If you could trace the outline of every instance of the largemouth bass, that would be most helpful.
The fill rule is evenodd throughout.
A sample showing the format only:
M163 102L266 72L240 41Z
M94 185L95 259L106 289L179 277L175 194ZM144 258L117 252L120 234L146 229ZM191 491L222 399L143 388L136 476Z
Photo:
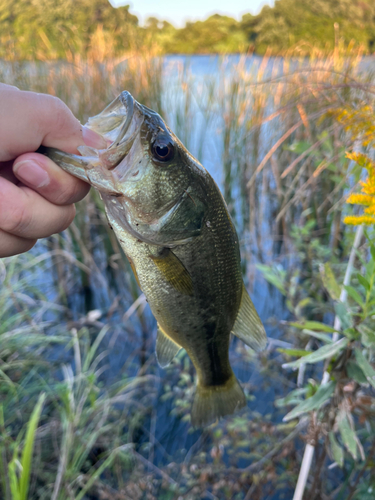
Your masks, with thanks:
M241 273L239 244L237 234L220 190L204 167L190 154L157 113L139 103L127 92L123 92L102 113L89 119L87 126L102 135L110 145L107 149L98 150L85 146L78 148L82 156L69 154L49 148L44 153L69 173L89 183L99 191L104 202L108 219L127 257L158 323L156 354L160 366L166 367L181 348L185 349L197 371L197 386L191 414L191 421L194 426L204 426L245 406L246 398L230 366L228 350L231 332L256 351L263 349L266 344L265 330L244 285Z

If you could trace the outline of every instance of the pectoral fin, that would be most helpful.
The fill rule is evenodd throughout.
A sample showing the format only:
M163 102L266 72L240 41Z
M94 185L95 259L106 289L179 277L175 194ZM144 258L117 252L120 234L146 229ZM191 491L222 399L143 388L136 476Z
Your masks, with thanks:
M169 248L163 248L161 252L157 255L150 255L150 257L154 262L163 276L165 280L179 292L186 295L193 295L193 285L191 277L189 273L183 264Z
M243 284L243 289L240 307L236 320L232 329L232 333L242 340L247 345L256 351L261 351L266 347L267 341L266 333L264 327L252 302Z
M164 368L170 364L170 363L181 348L180 346L173 341L167 336L159 325L158 326L156 344L156 356L158 363L160 367Z

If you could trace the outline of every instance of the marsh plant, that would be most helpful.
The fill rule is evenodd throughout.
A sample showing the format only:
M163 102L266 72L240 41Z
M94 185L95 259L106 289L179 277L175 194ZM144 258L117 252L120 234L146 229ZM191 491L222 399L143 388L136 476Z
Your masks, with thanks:
M125 58L108 58L109 51L98 36L98 50L87 59L76 56L62 62L1 62L1 80L27 90L52 93L63 99L82 122L100 111L124 89L161 114L194 155L213 169L239 230L246 282L282 304L282 318L263 318L272 333L268 350L259 357L236 342L230 352L241 375L249 406L248 411L200 432L189 427L189 411L194 385L192 365L182 351L168 370L159 373L153 353L155 325L126 260L106 222L101 199L93 192L78 205L76 221L67 231L39 244L30 254L1 261L0 319L0 489L4 499L128 498L137 499L242 499L291 498L298 476L303 447L307 441L317 452L308 478L306 499L372 499L374 403L374 318L375 242L371 225L364 236L355 239L353 228L343 224L343 217L359 214L344 202L350 193L357 193L358 181L367 182L354 151L370 157L371 143L362 140L359 133L366 129L356 118L355 110L373 109L373 83L360 48L338 41L330 54L309 47L310 59L306 61L303 44L283 58L259 57L216 60L217 75L195 74L192 61L159 58L156 54L127 54ZM344 281L350 254L350 281Z
M308 253L315 255L315 268L312 260L312 273L306 277L297 271L288 277L286 272L278 268L277 272L268 266L259 266L268 281L274 284L287 298L288 307L298 321L288 324L292 327L301 330L301 342L304 349L279 349L287 356L300 358L284 364L284 368L298 369L297 388L277 403L282 406L297 405L282 419L286 422L309 412L310 420L306 449L301 468L301 476L305 465L308 471L312 463L307 458L317 448L317 462L314 481L310 489L310 498L319 498L329 492L323 481L322 469L328 456L334 461L331 467L339 467L344 470L344 482L333 491L338 498L371 498L374 486L371 471L375 451L374 440L374 404L375 372L374 368L375 270L375 244L373 225L375 182L375 165L370 156L375 139L373 123L368 116L372 106L368 103L357 108L347 105L340 110L333 111L338 121L345 125L345 129L359 151L347 153L347 158L353 161L355 176L354 191L358 184L362 192L350 194L346 202L364 206L364 214L353 213L343 218L346 224L357 226L345 275L341 276L343 266L333 260L318 241L311 240L307 243ZM306 369L310 365L318 365L324 360L324 371L319 381L314 370L313 376L304 383ZM315 225L307 223L303 231L294 232L294 237L306 236ZM369 232L364 232L362 224L369 225ZM366 175L363 180L358 180L358 173ZM303 495L303 487L299 493L298 499ZM307 245L300 241L296 246ZM311 349L315 343L317 350ZM338 282L335 273L340 275Z
M0 472L1 498L23 500L28 498L49 499L83 498L96 480L114 463L131 461L128 436L148 412L148 396L152 394L154 385L150 376L140 374L136 377L123 376L106 389L100 377L108 368L108 349L103 348L103 341L108 335L108 327L89 320L79 328L60 326L63 306L49 301L44 292L33 284L41 272L41 259L26 255L2 260L2 285L0 297L2 316L0 338L1 379L0 388ZM145 391L137 392L142 385ZM43 255L46 260L51 255Z

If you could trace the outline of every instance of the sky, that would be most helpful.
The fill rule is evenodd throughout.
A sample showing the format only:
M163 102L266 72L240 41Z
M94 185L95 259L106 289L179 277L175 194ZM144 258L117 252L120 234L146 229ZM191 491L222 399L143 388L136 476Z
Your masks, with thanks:
M253 14L257 14L265 4L271 5L275 2L271 0L191 0L110 0L113 6L129 4L131 13L138 16L141 26L148 17L152 16L164 20L166 20L178 27L183 27L188 19L192 21L205 19L211 14L216 13L227 15L236 19L240 20L243 14L249 12Z

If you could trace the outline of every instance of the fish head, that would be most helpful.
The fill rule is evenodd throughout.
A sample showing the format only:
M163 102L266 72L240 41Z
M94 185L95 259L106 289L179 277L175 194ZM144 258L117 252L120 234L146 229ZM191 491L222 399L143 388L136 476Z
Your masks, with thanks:
M198 164L173 133L158 114L135 100L130 93L125 91L99 114L89 119L86 126L103 136L109 145L106 149L100 150L85 146L79 147L87 179L100 192L107 209L107 213L112 222L116 222L139 239L153 243L158 243L158 231L168 215L172 213L186 195L191 184L192 168Z

